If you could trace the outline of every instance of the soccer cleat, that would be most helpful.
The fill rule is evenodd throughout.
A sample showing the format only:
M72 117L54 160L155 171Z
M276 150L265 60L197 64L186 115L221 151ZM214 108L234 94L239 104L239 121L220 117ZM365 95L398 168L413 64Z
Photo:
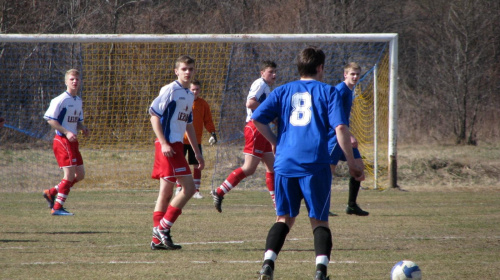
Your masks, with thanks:
M315 276L314 280L329 280L330 278L326 276L323 272L318 270L318 272L317 270Z
M177 250L182 248L182 246L180 245L174 244L170 235L170 230L161 230L157 227L153 227L153 236L161 241L162 243L166 248L163 249L168 250Z
M152 241L151 242L151 250L171 250L171 249L162 243L157 244Z
M262 268L259 273L260 274L259 279L260 280L273 280L273 269L268 264L264 264Z
M346 214L362 216L368 216L369 214L369 212L363 210L356 204L353 206L347 206L346 210Z
M330 211L329 212L329 216L338 216L338 215Z
M51 210L54 206L54 203L55 197L50 195L49 189L47 189L43 191L43 197L47 200L48 204L48 206Z
M210 193L213 199L213 203L217 211L220 213L222 212L222 207L221 209L222 199L223 201L224 197L218 195L216 190L212 190Z
M61 208L56 210L54 209L51 210L51 215L58 216L73 216L74 214L70 212L69 212L65 209L63 208Z
M203 199L204 198L198 190L193 196L193 198L198 199Z

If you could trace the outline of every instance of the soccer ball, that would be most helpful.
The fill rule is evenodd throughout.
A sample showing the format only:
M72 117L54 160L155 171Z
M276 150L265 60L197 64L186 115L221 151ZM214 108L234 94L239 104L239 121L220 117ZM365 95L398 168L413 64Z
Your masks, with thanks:
M400 280L413 279L420 280L421 278L421 271L418 265L412 261L407 260L403 260L394 265L394 266L391 271L391 280Z

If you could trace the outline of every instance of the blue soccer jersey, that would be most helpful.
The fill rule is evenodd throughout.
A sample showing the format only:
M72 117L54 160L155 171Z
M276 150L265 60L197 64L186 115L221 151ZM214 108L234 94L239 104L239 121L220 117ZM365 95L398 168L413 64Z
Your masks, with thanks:
M277 144L276 156L274 168L276 173L288 177L299 177L314 174L319 170L323 170L329 164L328 141L328 132L339 125L348 123L341 102L340 96L333 86L314 80L298 80L281 86L275 89L270 95L253 113L252 119L262 123L267 124L278 117Z
M341 82L335 86L335 90L336 89L340 96L343 109L345 116L346 121L347 119L347 124L349 127L349 122L350 116L353 100L353 91L347 86L345 82ZM329 131L329 141L328 146L329 152L331 156L331 160L330 163L336 165L340 159L341 160L345 161L345 157L343 157L343 153L338 144L337 137L334 129ZM359 150L356 150L356 158L360 158Z
M183 142L184 134L186 130L186 124L192 122L192 107L194 99L194 94L188 89L182 87L178 81L175 81L161 88L159 95L152 103L149 109L149 114L158 116L161 121L162 129L165 139L170 143Z
M76 135L78 131L77 130L77 122L83 122L82 98L78 96L72 96L69 92L65 92L51 100L50 105L48 109L44 115L44 120L57 120L61 126ZM63 137L63 134L56 130L56 134Z

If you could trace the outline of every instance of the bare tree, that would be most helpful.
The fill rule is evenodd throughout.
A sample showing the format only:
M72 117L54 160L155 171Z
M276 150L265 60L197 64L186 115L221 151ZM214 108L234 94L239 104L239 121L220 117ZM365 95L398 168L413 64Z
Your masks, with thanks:
M424 24L415 29L415 33L419 35L417 65L424 68L426 73L420 73L423 77L420 83L424 85L421 89L431 94L439 104L435 107L441 114L441 122L450 124L457 144L476 144L476 132L478 119L493 95L491 84L498 78L491 75L499 62L495 60L500 34L493 32L499 22L499 11L494 9L486 1L476 0L460 0L454 1L436 0L430 1L424 0L418 1L420 16Z

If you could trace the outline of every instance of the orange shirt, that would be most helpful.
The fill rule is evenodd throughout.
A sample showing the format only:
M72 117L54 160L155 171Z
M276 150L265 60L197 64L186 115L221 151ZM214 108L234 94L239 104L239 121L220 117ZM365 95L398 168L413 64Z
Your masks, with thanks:
M199 97L194 100L192 109L193 117L193 124L198 144L201 144L201 141L203 133L203 126L209 133L216 132L215 127L213 122L209 104L203 99ZM184 136L184 144L190 144L186 133Z

